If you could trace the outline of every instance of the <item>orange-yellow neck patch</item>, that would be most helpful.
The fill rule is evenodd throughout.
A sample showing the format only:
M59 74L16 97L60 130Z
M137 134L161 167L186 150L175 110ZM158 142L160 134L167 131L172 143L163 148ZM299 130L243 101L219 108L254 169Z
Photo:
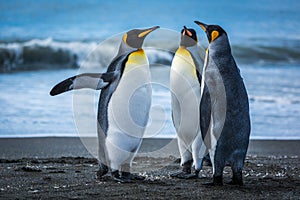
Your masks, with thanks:
M211 37L211 42L212 42L219 36L219 32L215 30L213 32L212 30Z
M197 77L195 63L194 65L194 61L190 53L186 48L181 46L182 47L179 47L175 54L174 61L173 59L172 67L174 67L174 71L175 70L182 74L189 74L189 76L192 75L192 77Z
M149 66L147 57L146 56L143 49L138 49L130 54L126 63L125 67L125 71L127 71L135 67Z

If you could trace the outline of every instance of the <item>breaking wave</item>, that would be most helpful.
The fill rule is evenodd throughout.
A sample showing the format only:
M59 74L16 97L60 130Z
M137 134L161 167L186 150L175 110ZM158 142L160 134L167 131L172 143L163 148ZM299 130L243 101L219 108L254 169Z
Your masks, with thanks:
M56 41L50 38L42 40L38 39L34 39L27 41L19 42L4 42L0 43L0 73L6 73L18 71L22 71L48 69L78 68L84 64L90 67L100 66L105 68L107 64L113 58L118 47L119 40L111 40L102 44L100 49L97 42L74 41L70 42ZM268 64L296 64L300 63L300 48L297 46L279 47L281 46L253 46L233 45L233 54L240 63L261 65ZM147 55L150 63L170 65L174 53L153 48L146 48ZM149 44L154 46L158 46L162 49L164 44ZM174 50L177 48L175 44L171 47L169 46L166 48ZM88 63L85 62L88 55Z

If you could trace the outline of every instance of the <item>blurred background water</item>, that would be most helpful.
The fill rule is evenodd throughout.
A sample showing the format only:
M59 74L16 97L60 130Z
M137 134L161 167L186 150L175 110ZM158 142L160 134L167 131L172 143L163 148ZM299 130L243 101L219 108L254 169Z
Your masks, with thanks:
M0 2L0 116L0 137L78 136L74 120L74 97L71 92L55 97L50 97L49 92L52 86L62 80L78 73L79 67L85 65L87 71L103 71L114 55L119 42L121 33L130 29L148 27L159 25L164 29L153 32L146 41L145 48L151 64L153 81L159 83L153 86L153 108L151 123L158 127L147 131L147 137L175 137L175 131L171 122L170 105L170 93L167 88L168 84L169 65L179 42L178 32L185 25L196 29L202 48L206 47L207 43L204 32L192 22L196 20L221 25L228 33L232 46L233 53L241 70L249 95L252 124L251 138L266 139L300 139L300 125L298 121L300 117L300 66L300 2L296 0L232 1L143 1L95 1L91 0L83 1L57 1L10 0ZM96 103L99 92L93 92L94 97L92 103ZM89 124L94 124L94 120L90 120ZM84 114L85 107L81 107ZM91 135L96 134L91 130Z

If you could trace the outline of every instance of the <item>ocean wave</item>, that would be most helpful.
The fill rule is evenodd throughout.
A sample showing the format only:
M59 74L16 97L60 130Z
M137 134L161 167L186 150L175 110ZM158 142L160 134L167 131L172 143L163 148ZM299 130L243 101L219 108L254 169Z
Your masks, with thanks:
M79 67L79 61L83 59L86 55L86 52L88 52L98 44L94 43L70 42L65 42L53 41L51 38L43 40L35 39L25 42L4 43L0 44L0 72L24 71L25 70L51 69L68 68L75 68Z
M249 46L233 45L232 50L233 48L233 53L239 62L248 64L265 65L273 64L278 65L288 65L299 64L300 62L300 48L297 46L289 45L291 46L259 46L261 45L253 46Z
M36 70L45 69L80 68L80 66L89 68L98 67L105 68L115 55L119 44L119 40L113 39L99 43L92 41L76 41L70 42L56 41L50 38L42 40L38 39L33 39L29 41L17 42L4 42L0 43L0 73L4 73L18 71ZM274 46L250 46L236 45L233 45L233 53L239 63L260 65L269 64L282 64L286 65L291 64L300 64L300 48L292 45L286 47ZM149 59L150 64L157 64L170 65L174 52L170 52L178 48L175 46L173 47L167 46L164 51L163 42L158 44L148 44L148 46L158 47L161 49L153 48L145 48ZM170 43L175 45L177 43ZM171 44L165 43L167 45Z
M283 96L278 96L274 95L266 96L255 96L251 95L249 98L250 102L256 102L268 104L285 105L290 105L294 104L299 105L300 103L300 99L297 97L292 97L294 98Z
M76 68L82 67L89 68L97 68L95 67L105 68L115 55L119 46L119 40L111 39L102 43L92 42L67 42L55 41L50 38L44 40L36 39L24 42L0 43L0 73L19 71L49 69ZM173 57L173 53L167 51L152 49L154 48L146 48L146 50L150 63L169 65Z

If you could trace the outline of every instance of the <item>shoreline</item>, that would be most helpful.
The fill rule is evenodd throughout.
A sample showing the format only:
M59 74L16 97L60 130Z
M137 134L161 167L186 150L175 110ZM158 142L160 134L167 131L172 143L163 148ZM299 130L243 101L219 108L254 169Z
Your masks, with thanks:
M67 157L84 157L91 158L95 157L97 150L97 138L63 137L36 137L34 138L0 138L0 158L7 159L32 158ZM300 140L250 140L247 155L268 156L296 156L300 155ZM178 157L179 155L176 138L172 139L162 138L145 138L138 153L137 157L141 156L154 157L166 157L171 156Z

